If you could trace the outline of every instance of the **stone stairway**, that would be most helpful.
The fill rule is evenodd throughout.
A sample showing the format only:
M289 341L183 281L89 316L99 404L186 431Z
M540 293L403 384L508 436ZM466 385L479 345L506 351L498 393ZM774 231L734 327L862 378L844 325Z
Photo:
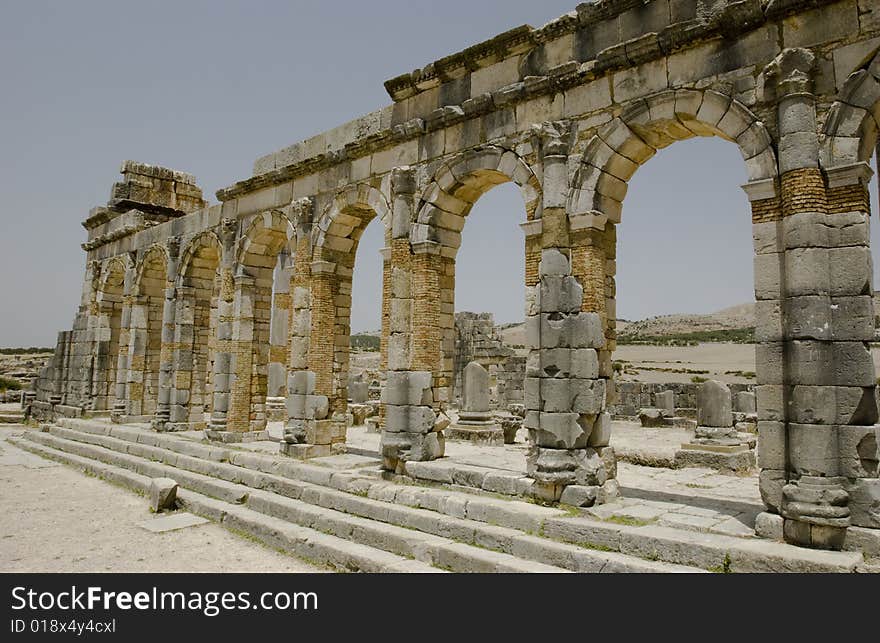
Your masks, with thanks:
M23 412L19 411L2 411L0 414L0 424L20 424L24 422L24 417Z
M140 428L91 420L63 419L43 432L29 431L8 440L23 449L54 459L143 493L155 477L171 477L180 484L179 498L182 508L302 558L343 570L370 572L692 572L715 571L750 572L851 572L866 569L860 552L821 552L754 538L741 538L654 525L632 525L600 520L576 509L545 507L509 497L475 492L451 484L417 485L384 479L377 467L334 468L240 448L214 445L173 434L159 434Z

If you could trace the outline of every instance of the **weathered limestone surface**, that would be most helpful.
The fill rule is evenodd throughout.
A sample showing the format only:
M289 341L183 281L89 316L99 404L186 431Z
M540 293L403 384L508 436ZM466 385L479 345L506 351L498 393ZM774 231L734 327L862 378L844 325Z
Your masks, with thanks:
M444 454L444 412L455 397L455 260L471 207L486 191L503 182L514 182L523 196L525 292L529 348L523 394L531 446L527 465L539 498L565 499L582 505L615 495L607 418L618 397L611 366L615 344L617 231L630 178L661 149L692 136L720 136L742 152L752 213L756 307L758 460L767 510L783 516L785 540L813 547L840 547L850 526L876 528L876 376L868 345L875 337L868 227L870 165L878 139L875 118L880 99L879 21L871 1L755 2L651 1L639 4L598 0L535 29L523 26L386 82L391 106L258 159L252 175L216 193L220 203L208 205L191 174L127 161L107 203L88 214L84 289L71 329L60 333L54 357L39 377L31 410L36 419L108 411L115 420L149 422L158 431L205 427L216 440L251 439L265 429L271 398L285 395L288 420L283 448L302 458L342 448L347 414L352 274L359 238L373 220L384 229L381 362L388 379L378 418L385 467L391 471ZM286 257L286 289L272 287L280 256ZM632 404L633 413L656 402Z

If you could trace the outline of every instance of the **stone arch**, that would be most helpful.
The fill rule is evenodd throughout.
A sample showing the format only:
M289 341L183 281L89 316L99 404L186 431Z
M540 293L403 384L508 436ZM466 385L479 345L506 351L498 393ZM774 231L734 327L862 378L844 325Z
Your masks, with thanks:
M296 231L294 226L284 214L277 210L270 210L254 216L240 238L236 255L236 269L259 280L262 269L273 270L278 256L285 248L292 254L295 246Z
M334 412L344 412L347 407L347 391L350 357L352 282L358 248L363 232L376 220L381 223L386 246L390 245L391 223L391 205L383 189L383 185L391 185L389 176L380 187L365 183L350 186L338 192L324 210L312 232L313 260L311 275L311 337L309 355L310 369L316 373L316 391L329 397ZM384 354L387 333L385 329L389 313L387 297L382 295L382 354Z
M237 313L239 317L236 323L242 328L251 327L251 355L249 403L244 406L250 408L250 425L255 427L264 425L266 420L266 403L271 346L270 338L276 269L280 259L284 264L293 256L296 243L296 229L288 217L278 210L271 210L255 215L241 236L236 254L235 270L237 274L253 279L235 280L247 285L236 286L249 289L252 306ZM283 291L288 292L289 284L284 284ZM245 396L244 391L235 394ZM289 303L286 307L289 317Z
M134 297L130 325L130 348L129 353L130 369L129 390L130 414L134 416L152 416L157 409L159 396L159 377L161 360L164 304L168 273L168 252L162 245L153 245L144 252L137 266L133 291Z
M435 275L430 282L437 292L430 302L421 297L414 305L420 317L430 310L438 325L430 331L440 340L414 350L413 362L434 373L434 398L444 404L453 401L455 384L455 311L456 259L466 219L477 202L483 195L498 185L512 183L517 186L523 199L527 221L537 221L542 217L543 185L527 161L515 152L499 145L485 145L456 155L438 169L420 194L409 239L414 248L427 242L439 243L439 256L425 261L434 264ZM530 274L531 254L534 241L524 240L523 253L527 286ZM516 220L513 225L521 224L523 220Z
M527 221L540 218L542 205L542 187L539 179L528 163L513 151L493 144L459 154L438 170L431 181L422 192L411 234L411 241L415 243L430 241L439 242L446 250L447 255L459 247L465 218L479 198L492 188L503 183L512 182L519 186L525 205Z
M203 269L204 265L199 265L201 260L214 259L215 250L218 263L222 253L222 245L218 236L214 231L208 230L197 235L190 240L181 254L181 258L179 264L177 286L193 286L192 280L201 278L205 275L194 274L199 267Z
M218 303L221 283L220 268L222 257L222 245L218 236L212 231L206 231L191 239L182 254L178 274L175 350L180 351L175 357L174 403L176 407L172 409L172 421L185 422L191 426L201 428L204 423L204 413L212 409L213 387L213 367L216 350L216 330L219 319Z
M699 136L718 136L737 145L745 162L749 181L772 179L779 174L772 138L763 123L748 108L729 96L710 90L669 90L636 101L627 106L619 116L602 126L586 145L570 196L568 216L589 215L604 217L615 223L620 221L621 205L626 193L628 181L639 167L663 148L677 141Z
M832 104L825 121L820 149L820 162L824 169L842 167L862 162L869 162L875 151L880 133L880 52L876 52L849 76L841 88L838 99Z
M363 183L350 187L338 193L324 211L313 231L314 260L318 261L326 260L330 253L347 254L354 249L362 233L373 219L378 217L384 227L387 239L391 224L391 208L388 200L381 190L367 183Z

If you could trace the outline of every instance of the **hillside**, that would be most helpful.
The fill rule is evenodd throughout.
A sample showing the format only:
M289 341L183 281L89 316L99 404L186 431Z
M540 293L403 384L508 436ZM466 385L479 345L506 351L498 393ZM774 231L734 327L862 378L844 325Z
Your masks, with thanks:
M709 314L678 314L653 317L639 321L617 320L618 336L637 341L641 338L669 337L697 333L707 333L717 331L739 331L753 328L755 324L754 303L747 303L734 306ZM525 332L523 324L503 326L501 334L506 345L520 346L525 344Z

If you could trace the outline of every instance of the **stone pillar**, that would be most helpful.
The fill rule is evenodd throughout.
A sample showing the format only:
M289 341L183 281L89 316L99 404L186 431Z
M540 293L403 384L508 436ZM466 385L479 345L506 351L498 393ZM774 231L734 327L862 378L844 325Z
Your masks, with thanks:
M529 432L530 447L527 459L528 474L535 480L534 493L538 498L583 506L606 502L617 495L614 454L608 446L610 438L610 415L606 413L606 379L600 376L598 351L606 347L605 331L604 258L601 246L584 237L574 246L566 210L568 187L566 146L560 137L547 137L544 142L544 186L541 234L541 257L538 267L538 282L527 290L528 314L526 321L527 343L531 349L526 368L525 393L526 416L523 425Z
M459 439L492 446L502 446L504 442L504 434L501 428L495 421L490 407L489 390L489 373L482 365L472 360L463 370L461 387L462 391L462 403L457 422L449 427L448 432L449 439Z
M231 267L224 265L221 269L221 281L220 296L218 302L218 320L216 328L216 344L217 350L214 361L213 380L212 412L209 427L208 435L225 433L227 429L232 373L233 304L235 296L235 284Z
M336 309L335 302L337 279L335 262L317 261L311 264L311 296L309 356L309 369L316 374L316 389L319 394L331 397L334 391L334 365ZM302 316L298 323L306 324L306 317Z
M681 467L691 466L712 468L730 471L748 471L755 465L754 457L748 444L748 436L740 435L734 425L733 406L733 399L729 386L719 381L711 380L700 386L697 396L698 421L694 439L682 445L675 455L676 466Z
M195 358L195 343L196 331L195 326L196 289L189 286L178 286L176 290L176 309L174 317L174 335L172 355L173 373L169 411L169 422L166 426L166 430L184 430L191 429L200 430L205 428L204 406L193 404L192 393L196 383L194 378Z
M128 358L128 378L126 387L127 417L134 417L141 416L143 407L148 336L147 322L149 313L149 298L141 296L133 296L130 310Z
M389 296L389 333L387 345L387 376L382 398L385 416L380 446L384 469L403 473L407 461L424 461L442 457L445 449L444 424L438 423L435 409L439 402L435 397L435 374L440 374L441 354L439 321L440 311L440 283L441 261L439 244L428 241L411 244L411 223L414 217L416 180L415 173L411 168L396 168L392 174L392 228Z
M120 321L120 331L117 361L114 403L111 413L111 422L121 422L128 414L128 405L129 393L128 389L130 362L131 326L132 298L131 291L134 278L134 270L130 268L125 271L123 291L122 307Z
M248 438L252 439L258 436L249 435L254 429L251 422L251 414L254 341L254 312L255 278L241 272L235 276L235 291L233 305L232 337L230 342L231 354L230 366L229 405L225 432L240 435L228 435L220 438L229 441L243 441ZM257 427L258 431L265 427Z
M284 401L286 396L288 360L289 356L289 330L292 307L291 283L293 274L293 262L285 252L280 259L280 264L275 270L270 329L270 343L267 382L266 413L269 421L286 420Z
M827 181L819 168L815 102L812 92L813 54L805 49L785 50L767 70L775 82L780 134L779 153L780 180L775 219L769 216L771 198L754 199L762 186L750 185L757 253L755 273L757 305L758 375L757 400L762 497L769 511L782 514L784 538L792 544L840 550L852 521L848 489L862 438L876 445L877 409L874 368L868 343L873 337L872 269L868 247L866 177L828 170ZM766 185L764 197L770 195L772 186ZM756 202L763 201L764 209L756 209Z
M379 367L380 371L386 371L388 367L388 341L390 333L390 322L392 291L392 250L390 246L380 250L383 268L382 297L381 332L380 343L380 363Z
M157 409L151 423L153 430L158 431L165 431L171 419L171 410L173 382L173 360L175 336L176 290L173 286L165 289L163 306L161 336L160 363L159 368Z

